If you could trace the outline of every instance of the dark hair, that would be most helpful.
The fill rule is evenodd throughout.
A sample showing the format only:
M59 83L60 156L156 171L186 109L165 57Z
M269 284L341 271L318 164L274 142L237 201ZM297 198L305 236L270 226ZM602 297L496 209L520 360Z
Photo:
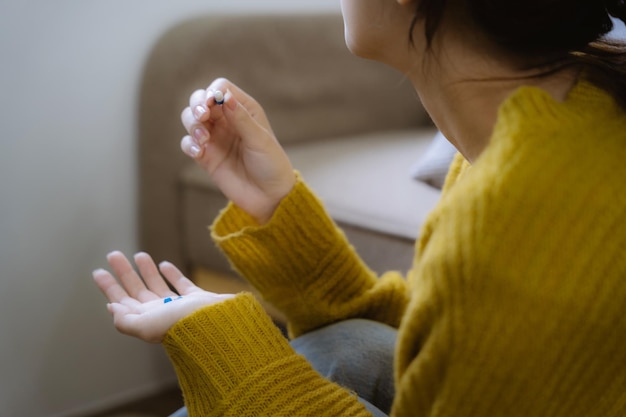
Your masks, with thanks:
M413 40L413 31L418 20L424 19L426 42L430 46L447 7L458 6L462 7L481 30L498 45L522 57L532 58L532 67L545 69L547 74L568 66L580 66L584 71L589 81L606 90L626 109L626 43L607 39L604 36L613 29L612 16L626 22L626 3L622 0L419 0L411 28L410 39Z

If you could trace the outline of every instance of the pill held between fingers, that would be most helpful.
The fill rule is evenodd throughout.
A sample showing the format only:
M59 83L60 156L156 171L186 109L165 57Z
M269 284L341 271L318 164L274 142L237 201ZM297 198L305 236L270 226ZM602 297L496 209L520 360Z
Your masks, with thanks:
M224 103L224 95L221 91L217 90L214 94L214 99L216 104L221 105Z

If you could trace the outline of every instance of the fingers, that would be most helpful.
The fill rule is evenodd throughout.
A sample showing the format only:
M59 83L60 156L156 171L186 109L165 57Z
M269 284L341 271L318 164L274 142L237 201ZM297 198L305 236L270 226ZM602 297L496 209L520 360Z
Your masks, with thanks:
M218 91L224 95L228 92L235 96L236 100L252 112L253 117L258 118L259 122L270 128L263 111L255 100L234 84L225 78L218 78L210 84L206 90L195 90L191 95L189 101L189 106L185 108L181 114L181 120L189 135L196 139L199 144L205 143L208 139L202 132L202 128L209 129L211 124L215 124L223 118L223 106L216 103L215 94Z
M138 274L134 269L129 260L119 251L115 251L107 255L107 259L113 270L114 275L103 269L99 269L93 272L94 281L110 303L120 303L128 305L135 305L178 295L191 293L200 289L187 279L177 267L168 262L163 262L158 268L149 254L142 252L135 254L134 259L140 274ZM172 284L178 293L173 291L168 285L163 276Z
M195 141L191 136L187 135L181 141L180 145L183 152L189 156L195 159L199 159L203 157L204 153L204 147L198 145Z
M98 269L93 272L93 279L97 286L107 299L109 303L139 304L136 300L132 299L124 289L112 275L107 271L103 269Z
M120 251L115 251L108 254L107 258L108 262L119 280L120 283L129 296L141 302L145 302L160 298L161 297L149 290L144 282L124 255Z
M181 120L183 125L188 133L181 141L181 148L184 153L197 160L202 159L207 152L208 142L214 140L218 142L225 139L232 139L237 136L249 139L258 139L253 135L264 134L264 138L273 135L271 128L263 110L255 100L234 84L225 78L218 78L212 82L206 90L199 89L194 91L189 98L189 105L181 113ZM222 104L218 104L215 99L216 91L224 95L224 100Z
M220 91L225 94L229 91L235 96L236 100L242 104L245 108L250 109L256 109L254 113L259 113L258 116L261 116L262 112L259 105L251 96L246 93L236 85L225 78L218 78L213 81L207 89L208 92ZM261 121L265 121L264 117ZM210 99L209 95L207 98Z
M222 105L224 103L223 96L226 93L227 89L226 87L214 89L210 87L206 91L206 102L210 109L210 121L214 123L218 122L223 116ZM218 104L216 97L218 91L222 96L222 101Z
M208 111L207 102L207 91L200 89L193 92L190 97L189 103L189 107L193 116L196 120L200 122L204 122L208 120L210 115Z
M213 102L213 106L209 109L208 105L213 99L213 91L196 90L190 98L190 106L182 110L181 117L181 122L189 134L181 143L181 149L187 154L193 158L202 158L204 145L211 139L211 130L217 121L224 116L220 106Z
M209 133L208 128L220 120L223 117L222 106L215 101L215 94L218 90L224 95L231 83L224 79L219 79L214 82L205 90L195 90L191 95L189 101L189 106L185 108L181 114L181 120L188 133L201 145L205 143L209 140Z
M210 133L207 126L198 121L194 115L190 107L186 107L181 114L181 120L184 126L187 131L193 138L198 145L202 145L206 143L210 138ZM204 114L209 114L208 111Z
M244 140L249 139L255 139L246 142L250 145L257 144L261 146L263 142L262 139L267 139L272 137L266 129L260 124L254 118L246 108L239 102L234 94L229 90L226 94L225 98L224 111L225 116L233 126L238 133Z
M159 264L159 268L163 275L173 286L179 294L183 295L187 295L193 292L201 291L192 281L185 277L181 271L173 264L169 262L163 262Z
M137 266L140 274L148 289L157 295L162 298L178 295L170 289L161 275L150 255L144 252L139 252L134 257L135 263Z

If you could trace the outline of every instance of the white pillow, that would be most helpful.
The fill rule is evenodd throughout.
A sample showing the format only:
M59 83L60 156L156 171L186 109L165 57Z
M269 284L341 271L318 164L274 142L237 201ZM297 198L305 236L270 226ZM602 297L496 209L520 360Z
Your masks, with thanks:
M445 137L440 131L435 136L424 154L420 158L411 168L411 176L415 179L423 182L439 189L443 187L450 165L457 151L457 150Z

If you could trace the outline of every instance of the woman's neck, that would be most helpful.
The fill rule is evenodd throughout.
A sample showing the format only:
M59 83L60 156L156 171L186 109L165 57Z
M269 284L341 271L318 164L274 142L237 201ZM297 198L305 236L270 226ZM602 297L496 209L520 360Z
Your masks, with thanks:
M490 53L461 37L446 36L445 32L430 49L415 56L415 62L421 62L407 72L423 104L438 128L469 162L474 162L488 145L495 124L500 106L514 91L523 86L533 86L545 90L557 101L564 101L576 81L579 73L574 68L562 70L549 75L534 77L538 70L524 71L514 70L512 64L503 60L501 55Z

